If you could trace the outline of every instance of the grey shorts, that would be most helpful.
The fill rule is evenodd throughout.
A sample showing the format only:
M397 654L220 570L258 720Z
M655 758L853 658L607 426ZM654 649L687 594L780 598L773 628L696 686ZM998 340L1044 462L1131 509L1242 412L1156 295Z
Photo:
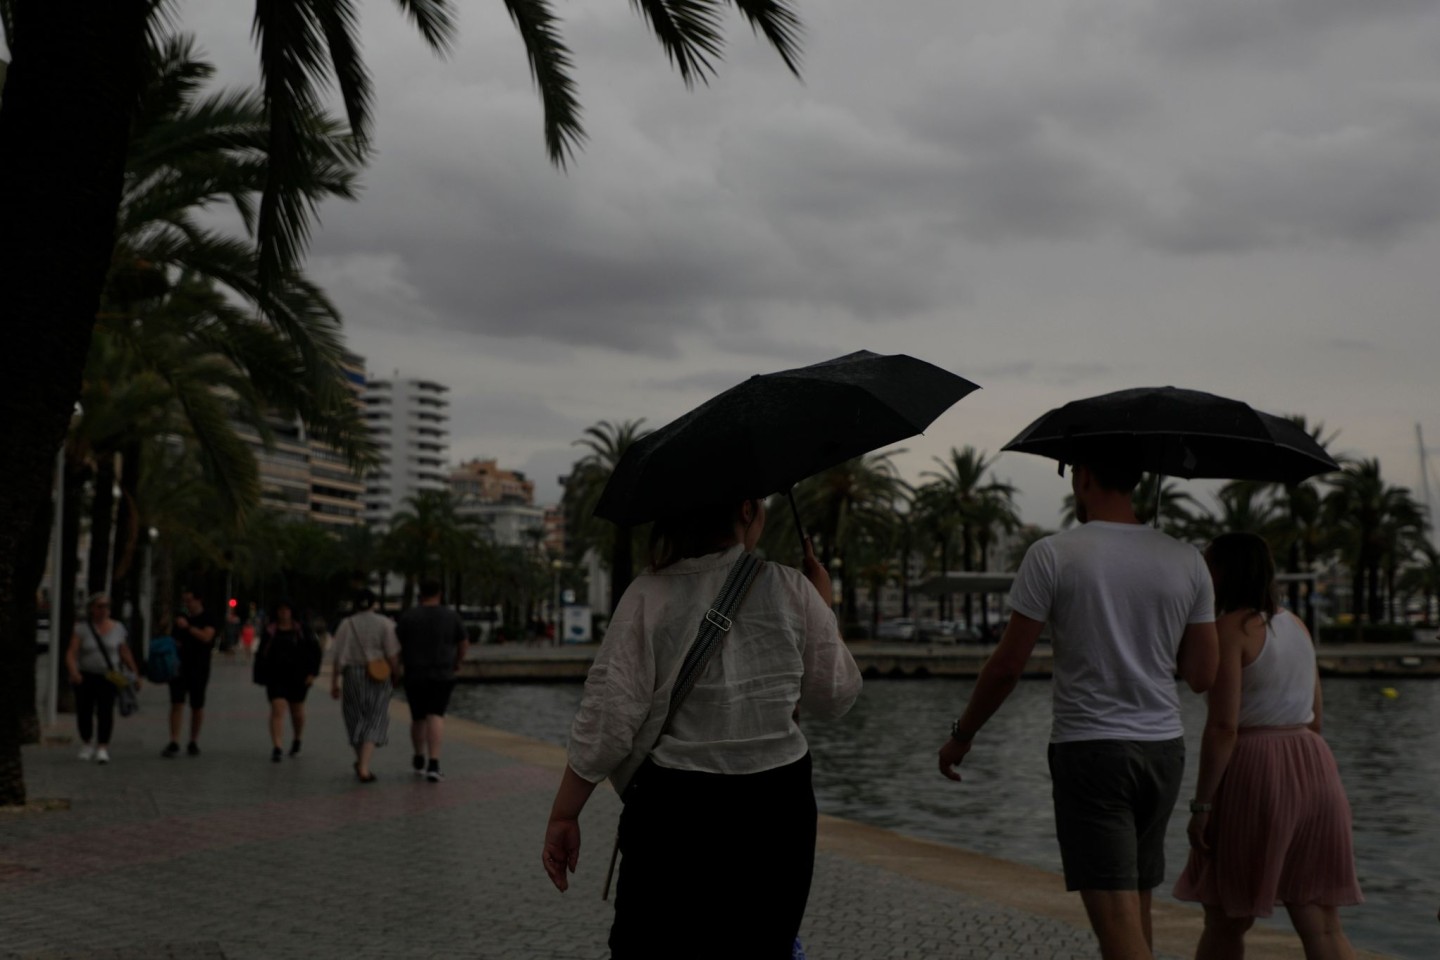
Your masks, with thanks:
M1181 787L1185 754L1183 738L1156 742L1105 740L1081 741L1049 745L1049 759L1056 824L1067 890L1149 890L1163 883L1165 871L1164 845L1166 829Z

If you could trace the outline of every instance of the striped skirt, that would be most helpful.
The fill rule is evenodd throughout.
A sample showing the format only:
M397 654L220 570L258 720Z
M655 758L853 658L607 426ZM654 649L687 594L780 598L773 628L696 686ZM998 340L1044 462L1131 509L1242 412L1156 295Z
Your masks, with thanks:
M1363 902L1356 877L1350 809L1331 750L1321 736L1304 727L1242 728L1217 793L1211 817L1208 854L1191 849L1186 868L1174 888L1175 897L1223 909L1228 917L1270 917L1276 902L1339 907Z
M377 682L370 680L363 665L352 665L344 668L342 673L343 683L342 709L350 745L357 748L367 741L383 747L387 742L389 717L388 709L393 687L389 681Z

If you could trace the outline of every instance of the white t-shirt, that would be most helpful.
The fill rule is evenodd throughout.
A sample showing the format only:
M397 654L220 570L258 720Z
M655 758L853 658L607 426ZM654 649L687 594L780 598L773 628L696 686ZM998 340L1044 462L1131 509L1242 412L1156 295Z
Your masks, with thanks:
M93 623L87 618L77 618L75 631L81 640L77 667L83 673L104 674L110 669L120 670L125 665L121 659L120 649L126 641L127 633L123 624L113 619L107 632L97 634L93 629ZM108 665L99 645L102 641L110 659L110 665Z
M791 714L827 719L844 715L861 691L862 677L840 635L834 614L798 570L767 562L759 571L722 641L652 755L663 767L723 774L748 774L776 768L800 759L808 751L807 741ZM617 773L626 780L655 742L666 715L673 685L702 620L742 548L737 546L723 552L677 562L659 571L646 570L631 583L620 601L587 678L582 702L573 723L568 748L568 764L583 778L593 783Z
M1051 624L1054 654L1052 743L1099 739L1162 741L1183 735L1175 677L1178 649L1187 624L1214 622L1213 584L1200 552L1147 525L1093 521L1038 541L1027 551L1011 590L1010 604L1018 614Z

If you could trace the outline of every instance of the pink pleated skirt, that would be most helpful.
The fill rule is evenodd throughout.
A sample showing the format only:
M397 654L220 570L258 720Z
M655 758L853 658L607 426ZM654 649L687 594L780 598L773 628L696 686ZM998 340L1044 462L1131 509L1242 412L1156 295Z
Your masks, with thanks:
M1222 908L1228 917L1271 917L1276 902L1339 907L1363 902L1355 871L1350 807L1332 754L1323 737L1304 727L1242 728L1215 798L1210 820L1209 853L1190 850L1189 860L1173 891L1177 898Z

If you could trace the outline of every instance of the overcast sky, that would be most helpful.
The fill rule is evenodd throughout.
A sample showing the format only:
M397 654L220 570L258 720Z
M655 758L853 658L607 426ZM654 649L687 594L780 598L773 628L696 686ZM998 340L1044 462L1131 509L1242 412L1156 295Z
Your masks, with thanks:
M1380 458L1391 482L1418 486L1417 421L1440 446L1440 228L1440 6L1424 0L1118 0L997 2L816 0L801 3L806 27L803 83L737 23L718 79L689 93L625 0L560 3L591 140L568 173L549 166L522 47L498 0L463 0L458 45L449 60L434 58L389 2L363 2L365 57L376 78L376 154L360 203L326 206L309 268L343 308L350 342L375 372L430 376L452 387L452 458L491 457L534 476L540 498L553 501L581 430L598 420L642 418L656 427L750 374L795 366L859 349L921 356L982 384L896 459L911 480L954 445L995 452L1037 415L1068 400L1132 386L1174 384L1225 393L1276 413L1301 412L1339 432L1341 451ZM232 84L256 82L247 3L185 0L181 17ZM1020 488L1025 520L1054 527L1065 486L1047 461L1006 453L995 470Z

